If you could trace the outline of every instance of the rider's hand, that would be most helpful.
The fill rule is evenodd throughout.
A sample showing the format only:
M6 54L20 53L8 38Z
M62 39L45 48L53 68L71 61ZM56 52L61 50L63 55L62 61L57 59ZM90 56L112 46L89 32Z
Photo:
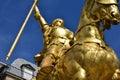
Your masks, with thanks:
M38 20L40 16L40 12L37 6L35 6L34 9L34 15L35 19L37 19Z
M34 0L34 2L37 1L37 4L39 0Z

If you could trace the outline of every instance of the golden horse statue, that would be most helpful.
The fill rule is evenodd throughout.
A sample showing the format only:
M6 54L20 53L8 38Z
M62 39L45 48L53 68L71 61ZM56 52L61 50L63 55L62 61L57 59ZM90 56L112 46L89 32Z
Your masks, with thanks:
M118 1L116 0L86 0L85 6L84 6L81 14L80 21L78 28L76 32L76 41L71 47L58 61L58 62L53 70L48 76L45 80L120 80L120 72L119 68L120 66L119 61L117 57L115 52L107 45L104 39L104 36L103 31L107 29L110 29L111 26L109 25L114 24L118 24L119 22L120 17L118 9Z

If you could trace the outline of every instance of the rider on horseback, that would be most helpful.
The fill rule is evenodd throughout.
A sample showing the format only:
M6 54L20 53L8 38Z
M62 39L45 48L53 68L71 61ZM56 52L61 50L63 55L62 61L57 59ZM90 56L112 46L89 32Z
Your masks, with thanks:
M44 39L44 47L42 52L40 53L43 54L43 59L39 59L41 58L39 56L35 56L35 59L40 63L39 65L41 69L38 71L37 78L35 79L40 80L44 80L47 75L51 72L56 62L56 60L64 54L66 50L68 50L73 43L75 39L74 38L73 32L72 32L69 30L65 28L64 27L64 22L61 18L60 20L59 18L54 20L52 24L53 25L48 25L47 23L41 15L38 8L37 7L36 5L34 9L35 14L35 18L38 20L41 25L42 30Z

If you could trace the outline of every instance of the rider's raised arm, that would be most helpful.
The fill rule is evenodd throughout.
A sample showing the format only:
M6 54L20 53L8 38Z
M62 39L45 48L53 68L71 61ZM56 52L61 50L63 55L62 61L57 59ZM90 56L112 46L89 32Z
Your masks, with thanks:
M40 24L43 31L46 29L47 22L46 21L42 16L37 6L35 6L34 11L34 15L35 19L39 21ZM47 27L48 27L48 26L47 25Z

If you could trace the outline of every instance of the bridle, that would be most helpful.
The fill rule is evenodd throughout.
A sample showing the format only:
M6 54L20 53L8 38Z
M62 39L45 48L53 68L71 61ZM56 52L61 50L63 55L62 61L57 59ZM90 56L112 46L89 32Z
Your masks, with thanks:
M89 23L82 26L76 31L76 34L80 31L86 26L90 25L94 25L92 26L97 25L93 23L97 23L105 19L101 17L101 18ZM95 2L103 5L105 4L100 3L95 0ZM107 12L105 15L109 15ZM103 32L105 29L104 27ZM117 4L116 4L114 5L119 5ZM114 4L114 3L113 2L113 4ZM111 3L111 5L112 5L112 4Z

